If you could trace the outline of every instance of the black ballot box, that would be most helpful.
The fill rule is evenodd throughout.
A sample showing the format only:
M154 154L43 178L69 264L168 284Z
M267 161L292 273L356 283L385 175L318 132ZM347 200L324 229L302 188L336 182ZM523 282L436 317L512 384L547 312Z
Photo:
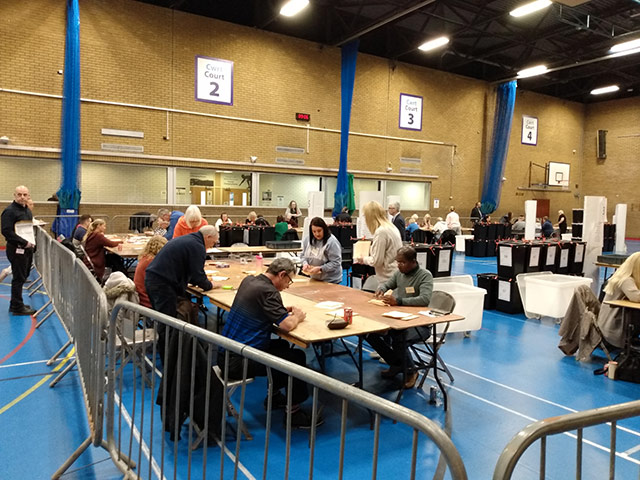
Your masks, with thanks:
M561 274L569 274L569 267L571 251L571 242L567 241L562 241L557 243L559 250L556 256L556 273Z
M569 262L568 270L570 274L582 275L584 268L584 262L586 246L586 242L578 241L572 241L570 245Z
M250 226L246 228L244 237L245 239L244 243L250 246L260 246L261 244L260 239L261 241L261 227L257 226Z
M516 280L511 278L499 278L497 280L497 287L496 310L506 313L513 314L521 313L524 311Z
M498 229L498 224L494 223L491 223L487 225L487 240L495 240L497 239Z
M343 248L351 248L354 240L356 239L356 225L343 225L340 231L340 237L338 238Z
M470 238L466 238L465 241L465 255L470 257L473 256L473 244L474 240Z
M486 239L476 240L474 238L472 245L472 256L477 257L486 257L487 255L487 246L488 242Z
M426 253L426 268L432 273L433 277L442 277L451 276L452 263L454 252L454 245L442 245L436 244L434 245L428 245Z
M231 245L235 244L236 243L244 243L244 228L241 226L234 226L231 230Z
M229 227L225 228L221 226L219 232L219 245L222 247L227 247L231 246L232 242L232 229Z
M493 310L496 308L496 304L498 288L498 278L497 274L493 273L485 273L481 274L477 274L477 286L486 290L487 293L484 297L484 310Z
M488 225L486 224L480 223L476 223L474 226L473 231L474 239L477 240L486 240L487 238Z
M259 227L261 228L261 232L260 245L264 245L269 241L274 241L275 239L275 227L273 226L266 226L264 227Z
M549 271L553 273L557 273L556 260L557 255L558 257L559 247L556 241L549 241L547 242L542 242L541 259L540 267L540 271Z
M497 240L487 240L486 253L486 257L495 257L497 253Z
M525 272L539 272L541 269L540 265L541 265L543 246L542 242L532 242L529 246L527 254L525 268Z
M519 274L525 272L526 265L529 255L530 244L516 241L504 241L497 244L498 275L502 278L514 278Z

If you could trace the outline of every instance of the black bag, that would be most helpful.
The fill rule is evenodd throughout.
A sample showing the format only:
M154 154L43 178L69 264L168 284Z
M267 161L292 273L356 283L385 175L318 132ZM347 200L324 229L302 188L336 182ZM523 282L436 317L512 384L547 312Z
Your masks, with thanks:
M84 251L80 248L75 247L71 238L63 238L60 243L67 248L73 252L74 252L77 258L84 259L85 255Z
M622 352L617 358L618 366L615 375L615 380L622 380L636 383L640 383L640 354L632 350L628 352Z

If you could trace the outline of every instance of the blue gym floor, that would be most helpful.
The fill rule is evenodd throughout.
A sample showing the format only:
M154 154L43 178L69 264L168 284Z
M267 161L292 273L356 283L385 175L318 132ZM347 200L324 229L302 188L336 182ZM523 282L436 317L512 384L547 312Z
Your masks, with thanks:
M538 320L485 310L481 329L465 339L462 334L449 334L441 353L456 380L449 387L449 412L428 403L430 380L421 391L414 389L404 393L401 403L448 428L465 464L470 479L490 479L497 459L505 445L521 429L536 420L571 412L635 400L640 396L640 385L608 379L592 372L605 362L604 354L597 349L590 362L579 363L572 357L565 357L558 348L558 326L552 318ZM37 331L33 319L8 315L10 285L6 279L0 286L0 479L47 479L88 436L88 426L77 371L72 371L53 389L48 386L54 370L64 368L65 358L49 368L45 363L68 339L57 318L51 317ZM339 445L340 403L324 394L321 398L326 422L318 431L314 479L332 479ZM619 423L615 478L637 478L640 461L640 418ZM584 458L589 459L582 478L590 479L608 478L609 427L599 427L585 430ZM574 477L575 439L568 434L549 438L547 449L548 466L546 478L561 480ZM104 451L91 446L62 478L75 479L114 479L122 477ZM349 410L351 432L349 436L345 478L371 477L367 465L358 462L358 449L369 448L368 439L358 443L358 430L368 433L369 420L367 412L352 406ZM240 478L262 478L262 433L253 427L254 442L242 442ZM395 383L378 376L383 364L365 354L365 386L371 391L391 400L395 399ZM469 258L456 254L452 275L496 272L496 258ZM305 433L295 432L290 478L307 478L308 451ZM403 452L389 452L381 445L379 478L397 478L409 456ZM268 478L284 478L279 451L285 436L279 423L274 423ZM353 366L344 355L328 360L327 373L348 383L357 380ZM522 460L514 479L537 479L538 448L534 447ZM382 420L383 438L405 439L410 450L410 435L405 427ZM263 385L258 380L250 386L260 391L248 401L247 410L262 416ZM219 478L219 447L209 447L207 455L217 463L207 471L207 478ZM194 452L192 478L201 478L201 450ZM152 450L159 454L162 441L167 452L173 452L173 443L158 437ZM46 302L45 294L39 292L26 301L37 308ZM640 242L627 242L630 252L640 250ZM427 465L438 460L427 452L422 460ZM232 479L233 471L228 462L224 477ZM8 265L3 251L0 255L0 269ZM309 366L317 369L317 363L308 351ZM125 406L129 400L126 389L123 398ZM331 453L323 462L322 451ZM169 479L174 472L171 468L166 474ZM246 420L251 426L251 413Z

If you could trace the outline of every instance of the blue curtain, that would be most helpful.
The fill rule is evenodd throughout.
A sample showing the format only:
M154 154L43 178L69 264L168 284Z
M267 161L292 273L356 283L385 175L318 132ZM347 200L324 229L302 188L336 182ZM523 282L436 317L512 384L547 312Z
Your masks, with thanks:
M67 17L63 93L61 128L61 153L62 175L61 186L57 193L59 201L59 212L63 215L76 215L79 206L81 193L78 187L78 178L80 162L80 51L79 32L80 28L78 0L67 0ZM76 218L60 218L57 223L56 233L69 237L76 222Z
M502 180L506 163L516 95L517 82L515 80L498 85L495 114L490 151L486 165L481 199L482 203L482 212L486 214L494 212L499 204L502 186Z
M340 160L336 191L334 195L334 204L333 215L334 217L340 213L343 207L355 205L352 188L350 196L349 183L347 169L347 162L349 131L352 101L354 87L357 55L359 43L357 40L347 44L342 48L341 57L341 131Z

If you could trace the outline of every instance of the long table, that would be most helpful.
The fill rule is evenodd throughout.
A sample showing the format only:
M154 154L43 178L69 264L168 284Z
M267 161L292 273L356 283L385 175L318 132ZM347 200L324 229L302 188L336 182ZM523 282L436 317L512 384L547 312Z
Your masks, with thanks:
M358 369L359 385L363 385L362 358L362 338L369 333L383 333L389 330L406 331L410 328L428 326L462 320L463 316L452 314L432 317L419 314L419 311L429 310L428 307L382 306L369 303L372 297L370 293L344 286L295 277L294 282L287 291L281 292L283 303L287 306L297 306L307 313L307 319L290 332L277 331L278 335L303 348L319 343L351 336L358 336L359 340L357 349L358 361L354 360ZM325 309L318 308L317 304L324 301L341 302L347 307L351 307L354 313L352 324L341 330L331 330L325 325L331 318ZM235 297L235 290L226 290L218 288L205 292L191 286L191 292L197 292L209 298L212 304L225 311L229 311ZM248 270L246 265L242 266L229 262L231 266L227 269L217 269L217 275L224 275L230 279L220 283L236 289L242 279L242 272L256 272L255 266ZM438 351L441 344L436 339L436 335L431 335L432 343L434 377L443 395L444 408L447 409L447 395L438 375ZM387 317L382 315L390 310L419 315L414 320L400 320Z

